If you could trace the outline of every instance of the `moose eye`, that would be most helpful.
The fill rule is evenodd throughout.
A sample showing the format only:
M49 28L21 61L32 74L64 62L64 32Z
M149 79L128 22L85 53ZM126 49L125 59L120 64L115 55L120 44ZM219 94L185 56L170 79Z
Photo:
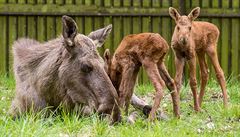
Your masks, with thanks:
M91 65L87 64L82 64L81 69L82 72L87 73L91 72L93 69L93 67Z
M191 31L191 27L187 28L190 30L188 31Z

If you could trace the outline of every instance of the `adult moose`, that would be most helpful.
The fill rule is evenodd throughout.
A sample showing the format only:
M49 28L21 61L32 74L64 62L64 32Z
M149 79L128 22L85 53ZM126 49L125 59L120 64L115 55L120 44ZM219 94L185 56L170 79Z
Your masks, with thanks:
M157 110L160 104L160 102L163 96L163 88L165 84L172 93L173 108L175 116L179 117L179 98L174 81L169 75L164 63L164 57L168 51L169 47L167 43L159 34L155 33L142 33L138 34L134 34L125 36L116 50L112 58L111 57L109 51L107 50L104 55L105 61L105 67L119 95L119 99L120 107L124 108L127 114L128 107L133 94L133 92L138 73L141 66L146 70L147 74L153 85L156 91L154 102L149 115L149 118L151 121L155 119ZM133 98L131 101L134 102Z
M13 46L14 56L14 69L16 81L16 95L12 103L10 113L16 118L20 113L27 112L31 107L34 111L38 111L48 106L58 107L61 103L66 109L71 110L76 109L81 111L81 114L88 115L93 112L97 112L100 114L113 114L112 117L113 122L119 121L120 117L118 102L118 95L112 83L104 69L104 62L97 52L96 47L101 46L111 31L112 25L106 27L92 32L87 36L78 33L78 29L74 20L67 16L63 16L62 21L63 27L62 36L44 43L40 43L34 40L22 38L15 42Z
M204 92L208 79L208 69L207 64L205 60L205 54L208 55L214 67L217 78L222 90L224 107L227 107L227 97L226 84L223 71L222 70L219 63L217 53L217 43L219 36L219 31L217 27L213 24L207 22L197 21L193 21L198 17L200 13L200 8L198 7L194 8L189 14L188 16L182 16L178 13L176 9L170 7L169 12L170 16L174 19L176 24L172 38L171 45L175 53L175 57L176 73L175 80L177 87L178 93L182 85L181 84L182 76L185 60L188 62L190 74L190 84L193 95L194 101L194 110L199 111L202 103ZM196 57L197 55L200 67L201 81L201 87L199 96L198 98L197 91L196 68Z

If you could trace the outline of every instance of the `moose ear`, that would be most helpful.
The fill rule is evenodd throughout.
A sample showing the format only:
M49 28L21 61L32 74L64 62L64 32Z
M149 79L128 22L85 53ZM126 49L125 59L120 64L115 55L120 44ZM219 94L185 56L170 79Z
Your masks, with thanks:
M63 16L62 17L62 21L63 29L62 34L65 41L68 46L73 46L73 41L75 37L77 34L78 29L76 23L71 17L65 15Z
M172 7L169 7L169 13L172 18L177 22L180 16L180 15L176 9Z
M197 7L195 8L189 13L188 18L192 20L193 21L194 20L199 16L200 12L200 7Z
M99 29L90 33L88 36L88 37L92 39L96 47L101 47L104 43L107 37L110 33L112 29L112 25L111 24L105 27L106 28Z

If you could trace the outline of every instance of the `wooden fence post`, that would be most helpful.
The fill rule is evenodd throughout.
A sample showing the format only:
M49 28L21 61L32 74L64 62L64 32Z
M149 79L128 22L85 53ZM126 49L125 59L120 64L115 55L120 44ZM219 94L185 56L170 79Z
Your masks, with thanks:
M179 0L179 7L180 13L181 15L185 15L186 13L186 4L185 0Z

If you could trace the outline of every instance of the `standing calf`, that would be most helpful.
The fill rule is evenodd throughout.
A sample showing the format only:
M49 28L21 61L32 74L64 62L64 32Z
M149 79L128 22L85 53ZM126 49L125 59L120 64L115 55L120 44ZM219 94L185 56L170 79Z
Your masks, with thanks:
M172 91L171 95L172 95L173 106L174 114L179 118L179 97L174 82L168 73L164 63L164 58L169 48L167 43L159 34L153 33L143 33L139 34L135 34L126 36L121 42L114 54L112 60L109 53L107 55L105 52L105 61L107 65L104 69L108 70L108 73L114 85L118 92L119 96L120 107L126 107L126 113L128 108L133 92L138 73L141 66L146 70L147 74L153 85L156 91L154 102L149 116L150 120L154 120L156 116L155 113L159 106L161 100L163 96L163 88L165 83L170 91Z
M177 87L178 92L180 91L183 69L185 60L188 62L190 74L190 84L193 95L194 101L194 109L199 112L202 101L204 93L204 90L208 80L208 69L207 64L205 60L205 53L209 56L215 70L216 76L221 87L223 95L223 100L225 108L227 105L227 99L226 84L223 72L219 64L217 53L217 43L219 35L219 31L217 27L211 23L198 21L193 21L198 17L200 13L200 8L198 7L192 10L188 16L180 16L176 9L170 7L169 12L170 16L174 19L176 24L172 38L171 45L175 53L175 57L176 73L175 80ZM197 91L196 68L196 53L197 55L200 67L201 81L201 86L200 93L198 99Z
M100 114L111 114L113 110L113 122L118 121L120 117L119 109L117 104L118 100L118 95L112 83L104 69L103 59L98 54L96 48L97 46L101 46L110 32L111 32L112 26L110 25L106 27L90 33L88 37L79 33L75 21L71 18L67 16L63 16L62 19L63 29L62 36L45 43L40 43L34 40L26 39L21 39L15 42L13 46L14 48L14 68L16 83L16 95L12 103L10 112L15 118L21 113L29 111L30 108L33 108L33 111L38 111L48 106L52 106L56 108L63 103L63 107L69 110L77 109L85 115L88 115L96 111Z

